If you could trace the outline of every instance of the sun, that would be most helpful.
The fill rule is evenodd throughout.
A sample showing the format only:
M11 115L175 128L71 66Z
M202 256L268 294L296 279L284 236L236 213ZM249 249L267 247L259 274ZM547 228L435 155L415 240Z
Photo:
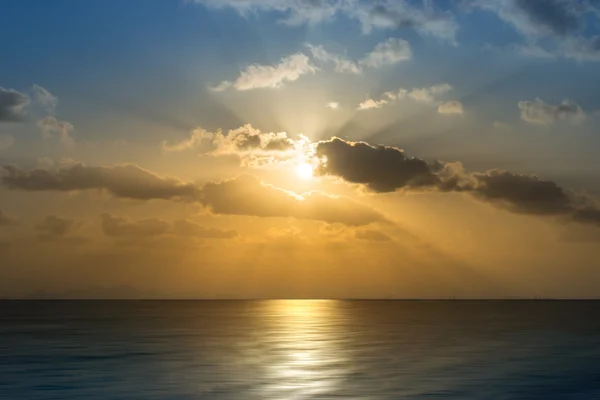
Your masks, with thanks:
M307 163L303 163L296 166L295 171L298 177L304 180L308 180L312 179L313 175L313 166Z

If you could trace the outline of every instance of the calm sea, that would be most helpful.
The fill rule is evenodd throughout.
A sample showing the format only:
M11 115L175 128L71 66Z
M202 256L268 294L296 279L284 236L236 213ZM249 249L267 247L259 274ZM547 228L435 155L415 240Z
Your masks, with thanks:
M294 300L288 301L72 301L0 301L0 399L112 400L117 399L164 400L220 399L600 399L600 302L570 301L331 301Z

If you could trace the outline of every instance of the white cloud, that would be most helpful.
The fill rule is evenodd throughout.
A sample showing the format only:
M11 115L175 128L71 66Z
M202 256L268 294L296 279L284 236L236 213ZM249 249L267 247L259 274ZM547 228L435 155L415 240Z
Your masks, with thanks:
M369 98L360 103L358 107L358 110L364 110L376 108L380 108L389 102L386 99L376 100Z
M195 148L201 145L203 140L209 138L212 134L201 128L197 128L193 130L188 138L178 142L170 143L166 141L163 141L162 148L167 151L183 151Z
M324 47L320 45L314 46L316 45L306 44L314 59L321 62L326 63L333 63L336 72L348 72L358 74L362 72L362 69L354 62L348 59L344 56L339 54L331 53L324 49Z
M436 101L438 97L452 90L452 86L446 83L442 83L429 87L412 89L408 94L413 100L421 102L430 103Z
M240 72L240 76L233 82L227 81L223 81L211 89L215 91L222 91L232 87L239 91L243 91L262 88L278 88L283 86L285 82L292 82L297 80L303 75L310 73L314 73L317 69L306 55L302 53L296 53L289 56L282 58L278 64L273 66L269 65L252 64Z
M463 114L464 111L463 106L461 102L456 100L450 100L452 101L443 102L438 105L438 113L443 114Z
M377 68L398 63L412 58L412 52L410 44L406 40L395 38L390 38L377 44L372 51L356 62L352 61L343 55L329 52L323 46L319 45L306 44L314 59L322 63L330 63L334 64L334 70L341 73L346 72L358 74L363 72L363 68Z
M326 105L327 108L334 110L336 110L340 108L340 106L338 102L328 102Z
M438 10L432 1L424 1L420 7L413 2L394 0L367 1L355 0L192 0L195 2L215 8L233 8L246 17L253 12L272 12L280 14L280 22L286 25L295 26L306 24L313 24L330 21L340 14L348 18L359 22L363 33L368 34L374 29L393 29L406 28L413 29L422 35L437 37L454 44L458 27L454 17L450 12Z
M521 112L521 118L525 121L531 123L543 125L548 125L560 121L565 121L574 124L582 123L586 118L586 114L579 105L569 100L565 100L561 103L557 105L549 104L538 98L532 101L522 101L518 102L518 106Z
M58 104L58 98L50 93L49 91L42 87L36 84L32 86L33 93L33 97L36 102L43 107L46 112L51 115L54 115Z
M419 88L414 88L410 90L401 88L396 91L390 91L384 92L380 100L369 98L359 104L358 110L362 110L374 108L380 108L386 104L390 104L401 99L408 98L418 102L438 105L438 112L443 113L459 113L459 108L462 114L462 104L457 100L444 103L439 100L440 97L452 90L452 86L447 83L441 83L429 87Z
M359 63L368 67L373 67L375 68L387 65L391 65L403 61L412 59L412 51L410 45L406 40L395 38L389 38L389 39L376 45L372 52L366 55Z
M74 140L71 135L72 131L74 130L74 126L70 123L66 121L59 120L52 116L46 116L38 121L37 124L40 129L44 138L52 138L57 137L63 144L68 145L74 145Z

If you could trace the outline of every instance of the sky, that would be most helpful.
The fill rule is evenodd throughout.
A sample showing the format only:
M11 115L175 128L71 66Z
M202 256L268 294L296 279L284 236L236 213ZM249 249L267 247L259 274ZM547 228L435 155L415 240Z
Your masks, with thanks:
M304 0L104 0L47 2L24 0L6 3L0 16L0 35L3 39L0 73L0 297L203 298L600 298L600 97L600 4L593 0Z

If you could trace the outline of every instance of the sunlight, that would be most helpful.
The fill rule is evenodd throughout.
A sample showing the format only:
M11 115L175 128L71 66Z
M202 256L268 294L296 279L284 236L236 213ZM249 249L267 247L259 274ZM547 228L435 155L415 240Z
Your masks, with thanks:
M281 300L266 303L265 313L271 322L265 329L271 336L269 353L278 355L267 368L267 380L275 383L263 386L265 398L312 398L322 396L338 387L341 375L345 372L338 367L347 361L337 344L343 337L343 330L330 322L338 320L341 316L338 303L326 300Z
M314 170L312 165L308 163L303 163L298 165L297 165L295 170L298 177L305 180L309 180L313 178L313 174Z

